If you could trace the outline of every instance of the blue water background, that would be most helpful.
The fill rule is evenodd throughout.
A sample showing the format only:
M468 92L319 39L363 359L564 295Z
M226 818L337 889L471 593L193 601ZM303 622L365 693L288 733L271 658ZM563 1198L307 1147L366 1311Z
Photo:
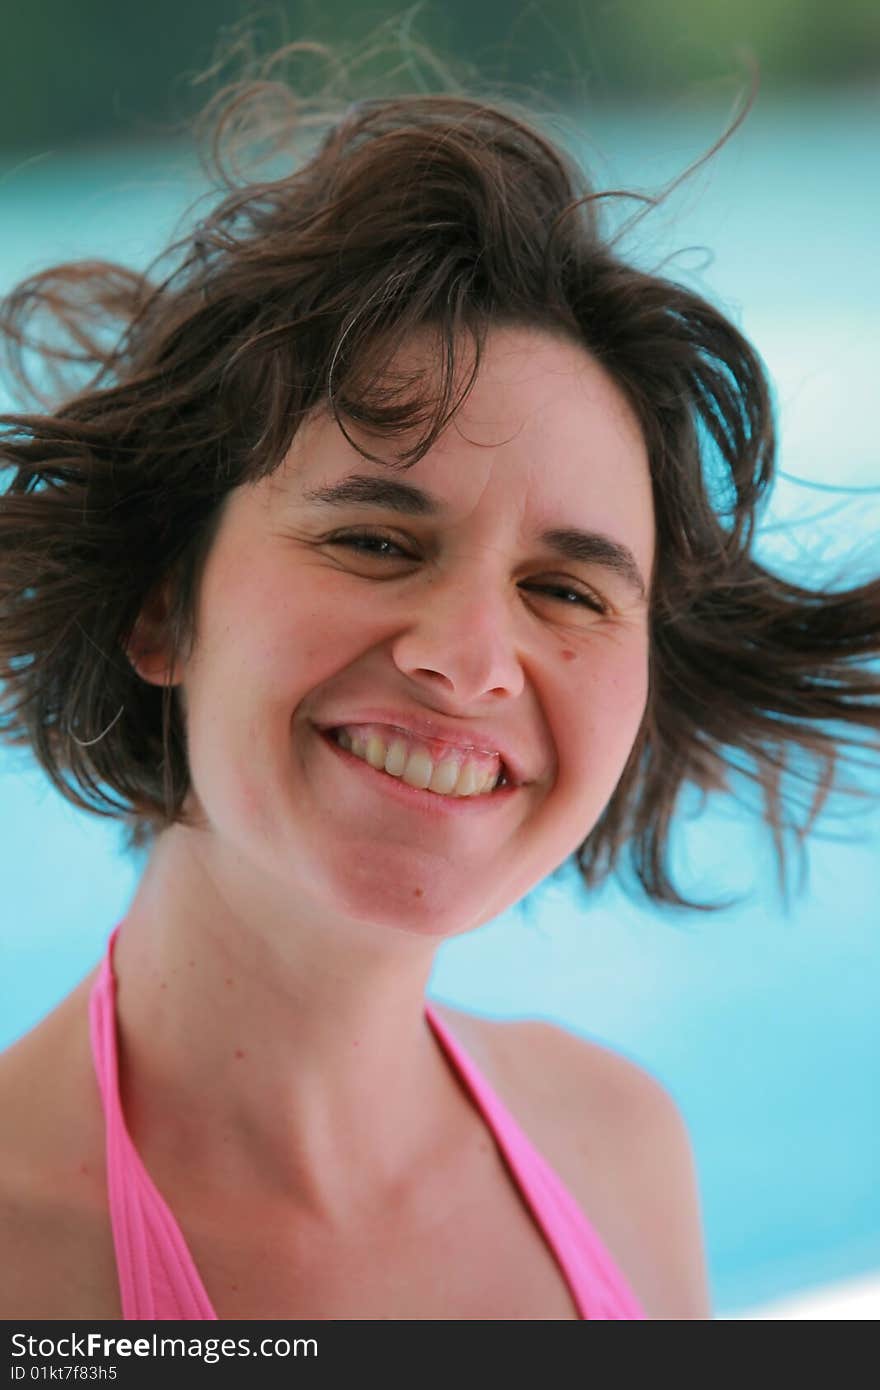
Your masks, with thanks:
M430 993L491 1016L543 1016L602 1041L643 1063L669 1086L688 1122L699 1171L714 1309L720 1316L813 1285L880 1268L880 1122L877 1100L880 1029L880 777L863 771L853 776L873 793L870 802L833 801L809 845L806 877L787 904L778 895L770 837L757 826L755 792L744 776L733 798L684 797L674 840L673 877L689 897L745 896L742 907L706 918L656 910L614 883L588 901L578 894L578 880L531 895L531 917L514 908L491 924L440 947ZM660 269L712 298L756 344L776 384L781 470L818 486L815 491L780 478L765 519L757 553L792 578L839 585L880 572L880 492L846 496L818 490L825 484L880 489L880 446L876 424L880 274L878 267L880 94L867 92L780 104L763 99L730 144L622 243L645 269ZM34 1024L92 967L134 890L137 869L120 857L116 827L73 810L18 754L0 751L0 1048ZM103 255L145 265L199 186L197 175L175 150L142 147L23 157L0 168L0 289L50 262ZM676 109L629 108L580 117L584 155L602 186L656 192L719 134L727 113L682 102ZM608 213L615 226L637 209L630 202Z

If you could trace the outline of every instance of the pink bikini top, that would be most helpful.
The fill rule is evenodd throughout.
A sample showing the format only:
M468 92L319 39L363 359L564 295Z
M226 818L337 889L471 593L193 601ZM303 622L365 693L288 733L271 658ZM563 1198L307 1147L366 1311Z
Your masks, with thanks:
M89 1000L91 1048L105 1117L109 1207L123 1314L125 1320L208 1320L217 1318L174 1215L153 1183L129 1135L121 1108L118 1082L115 1003L116 984L112 966L112 951L121 923L113 931ZM580 1207L504 1106L462 1048L426 1001L425 1014L452 1067L457 1071L488 1128L564 1276L582 1319L643 1320L646 1314Z

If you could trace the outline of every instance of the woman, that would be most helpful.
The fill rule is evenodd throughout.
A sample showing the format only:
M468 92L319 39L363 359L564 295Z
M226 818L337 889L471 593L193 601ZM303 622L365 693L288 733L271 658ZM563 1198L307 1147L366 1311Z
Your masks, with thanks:
M108 264L58 268L21 285L5 304L6 341L21 348L31 310L51 308L98 371L53 411L6 418L3 454L14 475L0 502L0 674L6 687L6 741L29 744L56 785L80 807L123 818L147 866L103 959L55 1011L0 1058L1 1111L16 1118L0 1142L0 1316L8 1318L710 1318L696 1173L686 1130L673 1099L648 1071L608 1049L535 1019L496 1023L425 999L438 944L498 916L574 854L588 884L599 883L631 841L643 884L657 901L684 904L663 871L665 834L681 782L722 789L730 748L753 754L777 832L780 739L826 759L819 805L835 768L837 745L815 722L833 716L877 730L880 683L851 660L877 648L879 585L816 595L773 576L749 555L750 523L773 474L774 435L767 383L757 354L718 310L682 287L624 264L603 237L585 176L519 114L463 98L439 96L368 102L349 109L291 175L230 183L160 282ZM735 485L729 530L709 503L703 424ZM267 100L266 85L232 93L219 118L220 141L246 100ZM90 327L101 312L123 330L111 350Z

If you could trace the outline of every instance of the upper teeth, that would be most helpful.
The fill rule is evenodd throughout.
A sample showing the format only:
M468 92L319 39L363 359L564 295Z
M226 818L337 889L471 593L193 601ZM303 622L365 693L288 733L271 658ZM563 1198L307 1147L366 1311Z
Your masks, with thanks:
M493 790L500 777L501 765L499 755L470 750L449 748L440 760L435 761L426 746L413 735L374 725L356 725L335 730L335 738L339 744L378 770L382 770L414 787L457 797L477 795Z

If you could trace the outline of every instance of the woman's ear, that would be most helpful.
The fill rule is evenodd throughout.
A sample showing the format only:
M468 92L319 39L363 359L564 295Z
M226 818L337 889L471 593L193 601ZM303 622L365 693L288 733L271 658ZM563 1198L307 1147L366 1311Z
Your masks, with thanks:
M169 674L170 644L168 637L168 620L171 586L170 580L166 579L149 595L140 612L125 650L132 667L144 681L161 686L178 684L182 677L175 667Z

